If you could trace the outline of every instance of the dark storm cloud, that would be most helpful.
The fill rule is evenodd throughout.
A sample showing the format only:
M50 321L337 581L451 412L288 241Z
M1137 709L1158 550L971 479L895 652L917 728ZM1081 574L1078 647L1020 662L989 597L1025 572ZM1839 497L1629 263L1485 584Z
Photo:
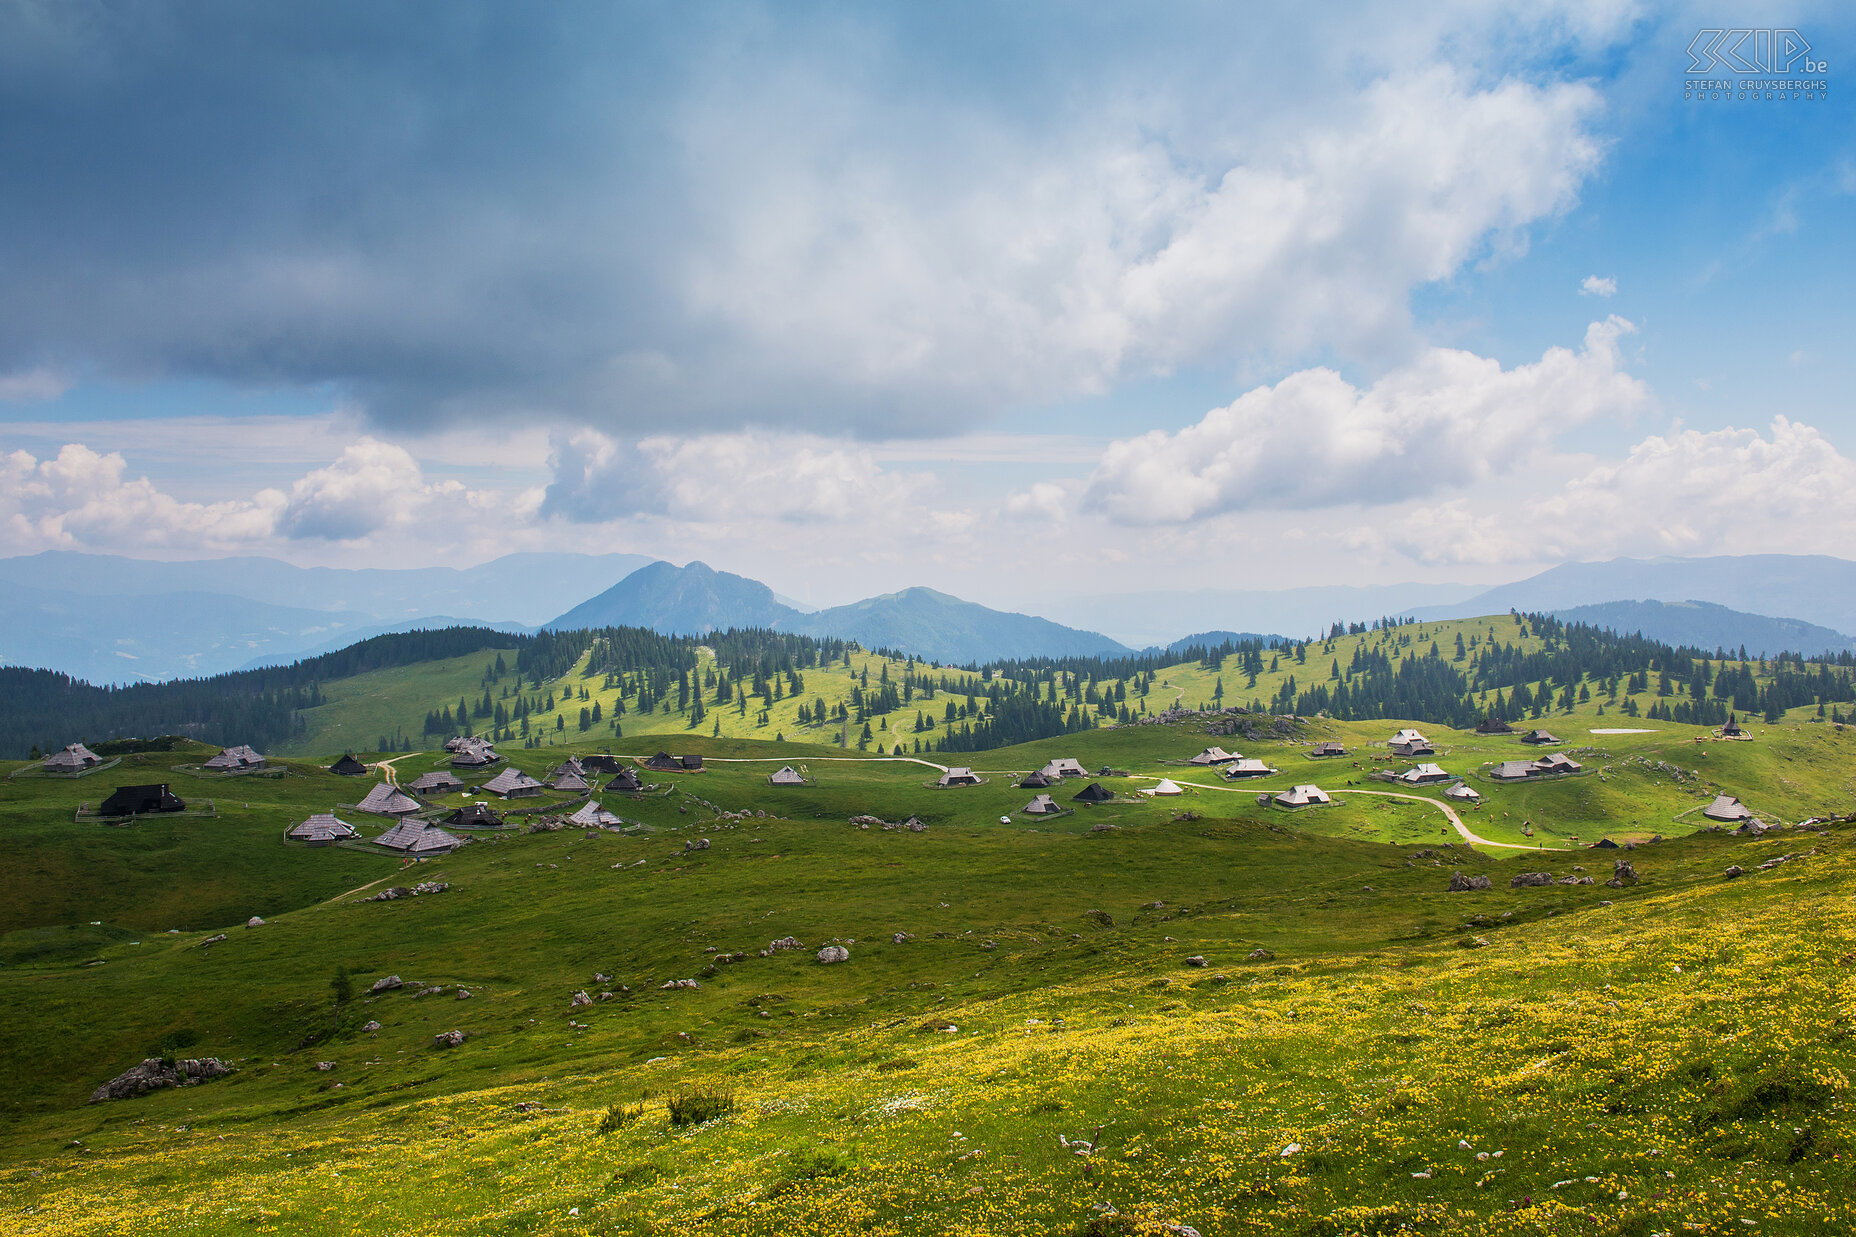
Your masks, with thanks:
M202 377L240 384L334 384L384 424L534 416L643 432L750 424L896 433L950 428L1002 406L1103 389L1129 375L1230 358L1253 346L1298 349L1397 336L1411 285L1454 269L1488 233L1555 209L1565 189L1475 187L1459 202L1431 178L1376 210L1372 233L1323 242L1252 218L1308 189L1293 134L1314 131L1330 146L1372 116L1442 89L1454 107L1484 84L1447 74L1375 100L1294 95L1293 124L1273 127L1270 79L1372 52L1400 73L1411 29L1364 31L1351 49L1297 24L1299 60L1273 52L1272 21L1189 9L1171 31L1112 9L870 8L431 4L0 3L0 375L57 371L125 378ZM1576 185L1581 101L1523 90L1511 126L1456 137L1450 165L1472 167L1487 144ZM1406 216L1455 223L1422 238L1422 262L1382 262ZM1372 254L1381 272L1356 273L1351 246ZM1335 295L1333 270L1348 270L1349 295Z

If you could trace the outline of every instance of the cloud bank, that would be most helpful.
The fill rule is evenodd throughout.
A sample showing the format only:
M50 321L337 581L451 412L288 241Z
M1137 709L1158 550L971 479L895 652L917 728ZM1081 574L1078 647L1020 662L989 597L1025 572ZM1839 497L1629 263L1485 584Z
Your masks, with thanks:
M1178 433L1156 431L1111 445L1091 479L1084 502L1119 523L1179 524L1231 511L1384 504L1454 489L1507 472L1570 429L1601 418L1624 418L1650 405L1648 388L1623 370L1618 340L1636 328L1616 315L1589 326L1582 349L1550 348L1538 362L1504 370L1497 361L1460 350L1434 348L1361 390L1329 368L1306 370L1250 392Z

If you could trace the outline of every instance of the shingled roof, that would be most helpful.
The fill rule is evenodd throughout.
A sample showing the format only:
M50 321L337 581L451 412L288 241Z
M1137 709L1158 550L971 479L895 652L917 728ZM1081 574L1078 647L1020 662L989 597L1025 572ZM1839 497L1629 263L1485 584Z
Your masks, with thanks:
M345 754L330 766L328 771L335 774L346 776L364 776L368 771L367 766L356 758L353 753L349 752Z
M78 772L102 763L101 758L81 743L72 743L44 760L41 767L49 772Z
M374 785L357 806L357 810L378 815L399 816L419 811L420 804L393 785L383 782Z
M450 852L464 844L464 840L434 825L415 820L405 820L373 840L376 844L415 856Z
M357 836L357 830L328 812L312 815L289 830L286 836L292 839L305 842L311 845L327 845L336 841Z
M215 771L261 768L266 765L266 758L246 744L227 748L217 755L204 763L203 768Z
M524 797L542 794L544 788L543 784L515 767L507 767L482 787L485 792L497 794L506 797Z

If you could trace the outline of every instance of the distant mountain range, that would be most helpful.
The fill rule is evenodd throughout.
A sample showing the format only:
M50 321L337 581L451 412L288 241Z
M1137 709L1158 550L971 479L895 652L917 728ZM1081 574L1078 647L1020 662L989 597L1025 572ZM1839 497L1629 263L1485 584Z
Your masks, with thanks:
M901 649L938 662L957 663L1041 656L1123 655L1132 650L1100 633L1075 630L1034 616L998 611L925 588L914 588L808 613L782 603L766 584L696 562L680 567L657 561L545 624L552 629L615 625L647 626L671 634L695 634L733 627L766 627L808 635L854 640L866 647Z
M631 624L679 634L753 625L895 649L953 664L1045 656L1125 655L1135 648L1176 649L1277 631L1294 638L1314 637L1336 622L1367 622L1384 615L1442 618L1540 610L1680 644L1816 653L1856 650L1856 562L1821 556L1772 555L1569 564L1491 590L1456 584L1321 587L1283 590L1177 590L1050 599L1046 617L996 610L926 588L913 588L811 612L758 581L693 562L683 567L630 554L515 554L470 568L347 569L298 567L269 558L164 562L50 551L0 561L0 663L44 666L104 684L205 675L319 654L383 632L471 623L509 631Z
M469 623L529 631L573 602L624 577L652 560L639 555L515 554L469 568L352 569L303 567L259 557L168 562L56 551L0 560L0 662L56 669L102 685L201 676L316 655L383 632Z
M1757 616L1794 619L1843 633L1856 632L1856 562L1825 556L1754 555L1695 558L1620 559L1599 563L1563 564L1521 581L1487 590L1451 603L1423 605L1411 612L1419 618L1464 617L1510 611L1556 611L1623 600L1674 602L1700 601Z
M1813 654L1856 651L1856 640L1840 632L1803 621L1749 614L1706 602L1616 601L1552 611L1560 619L1613 629L1624 634L1640 633L1647 637L1675 645L1690 645L1708 650L1745 648L1754 656L1785 651Z
M1175 654L1195 646L1211 649L1227 644L1237 644L1249 642L1258 642L1266 645L1273 641L1281 642L1285 638L1277 635L1216 630L1197 633L1180 638L1164 646L1164 653Z

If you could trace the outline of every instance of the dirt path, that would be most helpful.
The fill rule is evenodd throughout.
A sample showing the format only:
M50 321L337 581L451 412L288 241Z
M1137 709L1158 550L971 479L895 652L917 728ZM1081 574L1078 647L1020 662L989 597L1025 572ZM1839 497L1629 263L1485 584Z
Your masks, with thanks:
M948 767L913 756L885 756L835 757L807 756L790 758L781 757L741 758L704 757L705 763L772 763L780 765L815 762L898 762L919 764L945 774ZM625 759L640 760L645 758L636 756L626 756Z
M402 760L421 753L407 753L377 762L374 767L384 771L385 780L388 785L398 788L396 771L393 766L395 761Z
M1572 849L1557 847L1553 848L1524 844L1502 843L1480 837L1466 826L1453 807L1441 800L1407 793L1348 788L1328 791L1330 795L1360 794L1402 799L1429 805L1438 809L1466 842L1487 847L1525 851ZM1237 787L1211 785L1189 782L1179 782L1175 779L1178 785L1229 793L1252 794L1257 792ZM1147 775L1137 775L1137 780L1160 781L1160 778Z

